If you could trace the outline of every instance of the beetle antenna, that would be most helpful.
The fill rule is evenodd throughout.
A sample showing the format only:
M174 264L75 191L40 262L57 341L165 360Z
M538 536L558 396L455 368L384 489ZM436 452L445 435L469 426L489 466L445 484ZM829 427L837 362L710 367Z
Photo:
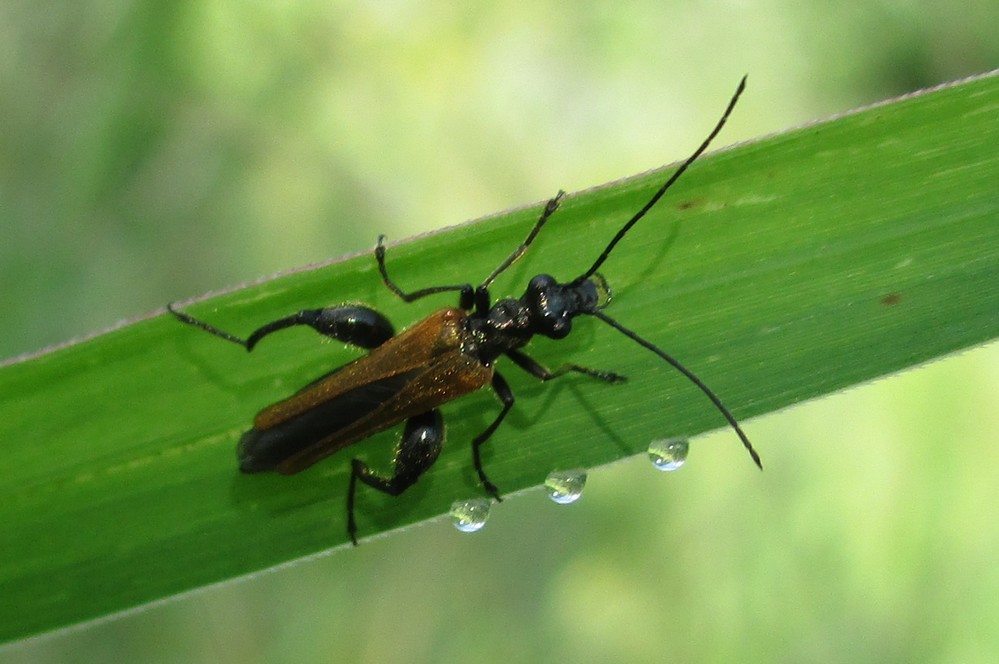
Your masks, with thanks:
M593 310L590 314L598 318L663 359L695 384L713 403L734 430L758 467L762 470L762 463L759 455L756 451L732 414L711 389L692 372L682 365L679 361L625 327L599 310Z
M618 243L638 221L642 219L652 207L654 207L667 190L672 186L692 163L708 148L710 144L722 129L735 106L746 85L747 76L743 76L725 111L711 132L692 155L685 160L642 208L620 229L594 263L586 272L572 281L572 285L577 285L594 275Z

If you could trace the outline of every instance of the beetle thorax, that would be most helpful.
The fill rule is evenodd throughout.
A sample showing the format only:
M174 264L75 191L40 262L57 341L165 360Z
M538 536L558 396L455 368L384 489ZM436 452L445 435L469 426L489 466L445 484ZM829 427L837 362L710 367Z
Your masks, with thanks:
M507 351L519 349L527 344L533 336L538 334L554 339L562 339L571 331L572 319L578 315L590 313L600 307L600 288L590 279L577 284L560 284L550 275L538 275L531 280L523 296L519 299L508 298L497 301L485 313L471 313L466 322L467 337L463 350L488 364Z

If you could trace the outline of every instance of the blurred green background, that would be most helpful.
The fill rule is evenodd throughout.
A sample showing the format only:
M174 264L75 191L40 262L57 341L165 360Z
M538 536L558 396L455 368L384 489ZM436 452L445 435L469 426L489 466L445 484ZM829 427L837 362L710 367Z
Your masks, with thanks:
M721 143L747 139L999 65L999 4L966 0L937 6L912 0L829 3L778 2L484 3L460 7L440 2L9 2L0 5L0 309L0 357L15 356L149 312L165 303L344 253L369 250L378 232L399 238L649 169L686 155L712 124L742 73L750 73L750 88ZM581 502L558 508L536 490L504 502L477 536L460 535L442 521L290 567L203 591L126 616L1 649L2 662L287 662L734 661L992 662L999 653L999 525L996 515L998 346L993 345L747 424L768 468L753 474L724 431L694 441L688 466L664 476L640 458L593 471Z

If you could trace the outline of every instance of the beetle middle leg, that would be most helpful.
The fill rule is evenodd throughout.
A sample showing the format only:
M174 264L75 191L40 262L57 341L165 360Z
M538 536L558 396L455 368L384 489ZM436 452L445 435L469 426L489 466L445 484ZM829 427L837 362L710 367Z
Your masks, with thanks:
M354 509L357 480L377 490L392 496L398 496L416 482L422 474L430 468L439 456L443 445L445 431L444 422L439 410L435 409L426 413L412 417L407 421L400 442L395 451L392 476L383 476L370 469L366 463L356 458L352 460L352 469L347 496L348 533L354 545L357 545Z
M472 441L473 465L485 490L498 501L502 501L497 487L488 479L481 461L480 447L488 440L508 414L516 401L509 384L499 373L495 372L492 379L492 388L503 404L502 410L488 427ZM580 373L610 383L624 382L626 377L616 373L592 369L573 364L565 364L553 373L525 354L515 350L507 350L506 355L524 370L543 381L550 380L571 372Z
M460 306L464 309L470 309L474 302L474 290L471 284L466 284L430 287L407 293L402 291L388 275L385 263L384 235L379 235L375 251L376 262L383 282L388 289L405 302L409 303L430 295L445 292L460 292Z
M506 381L498 372L494 372L492 379L492 388L503 404L502 409L492 423L480 434L472 440L473 466L485 490L498 501L502 501L498 488L488 479L482 466L480 448L491 436L505 418L515 403L515 398L511 389Z
M459 292L459 306L467 311L474 307L483 312L489 309L488 288L497 277L519 259L526 252L550 217L558 210L566 192L560 190L554 197L547 202L540 216L525 239L483 282L478 288L473 288L471 284L450 285L425 288L406 293L388 275L385 263L384 235L379 236L375 251L376 260L381 278L388 289L405 302L412 302L427 296L444 292Z
M167 305L167 310L182 322L197 327L223 339L240 345L251 351L262 338L276 331L295 326L304 325L311 327L321 334L357 346L368 349L378 347L394 335L394 328L385 316L370 308L358 305L344 305L319 309L304 310L264 325L253 332L245 340Z

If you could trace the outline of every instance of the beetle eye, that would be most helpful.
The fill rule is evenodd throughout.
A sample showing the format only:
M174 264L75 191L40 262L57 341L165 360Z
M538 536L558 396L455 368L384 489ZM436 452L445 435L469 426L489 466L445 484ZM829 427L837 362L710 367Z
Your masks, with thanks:
M534 277L530 280L524 297L533 303L540 303L543 299L547 299L551 290L557 283L554 278L549 275L541 274Z
M572 320L567 316L561 316L551 320L551 324L546 334L548 337L556 340L565 338L571 331L572 327Z

